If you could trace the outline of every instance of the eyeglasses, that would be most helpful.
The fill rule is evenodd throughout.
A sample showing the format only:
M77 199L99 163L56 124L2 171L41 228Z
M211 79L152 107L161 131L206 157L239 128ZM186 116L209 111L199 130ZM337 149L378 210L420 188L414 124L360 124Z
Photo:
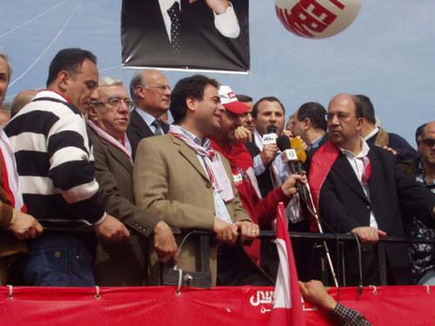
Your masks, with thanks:
M326 116L327 121L329 121L333 120L334 116L336 116L338 120L342 121L350 117L352 115L349 113L343 112L340 112L336 113L327 113Z
M156 88L161 91L163 92L167 90L170 91L171 91L171 87L169 85L157 84L144 84L143 86L147 87Z
M435 139L423 139L422 138L421 143L424 145L429 147L433 147L435 144Z
M121 104L121 102L124 102L126 106L130 109L133 107L133 102L129 98L125 98L113 97L114 98L110 98L105 102L100 102L94 101L96 102L91 102L91 105L94 106L105 104L107 104L113 108L119 108Z

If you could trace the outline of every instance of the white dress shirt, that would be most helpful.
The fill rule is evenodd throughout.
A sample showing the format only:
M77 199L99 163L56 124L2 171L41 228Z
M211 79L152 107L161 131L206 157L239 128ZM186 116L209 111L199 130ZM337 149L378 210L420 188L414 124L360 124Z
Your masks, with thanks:
M361 139L362 145L362 151L356 155L350 151L340 147L341 152L345 155L351 166L362 188L364 193L370 202L370 196L369 189L368 185L367 185L362 182L362 178L364 173L365 168L363 158L368 155L370 149L368 145L364 139ZM372 210L370 212L370 227L379 228Z
M216 29L224 36L228 38L237 38L240 33L240 28L237 17L234 11L232 4L231 3L224 13L218 15L214 11L214 24ZM178 2L181 10L181 0L159 0L160 7L165 26L169 41L171 41L171 19L167 11L171 8L174 2ZM151 1L149 0L143 0L146 1Z

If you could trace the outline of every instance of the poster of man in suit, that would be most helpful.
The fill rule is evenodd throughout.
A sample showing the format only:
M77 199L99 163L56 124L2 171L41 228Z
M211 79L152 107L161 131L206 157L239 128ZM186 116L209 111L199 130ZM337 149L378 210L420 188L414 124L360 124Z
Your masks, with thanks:
M250 67L249 40L249 9L248 0L123 0L121 25L122 59L124 67L154 67L180 69L248 72Z

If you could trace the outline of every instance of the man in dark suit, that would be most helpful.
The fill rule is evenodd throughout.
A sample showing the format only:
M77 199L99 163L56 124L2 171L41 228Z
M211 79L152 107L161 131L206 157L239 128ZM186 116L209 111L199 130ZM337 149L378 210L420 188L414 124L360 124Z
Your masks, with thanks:
M360 100L362 108L363 116L362 135L364 139L370 147L376 146L383 147L389 147L399 160L418 159L419 156L417 152L404 138L397 134L388 132L380 126L377 125L374 107L369 97L361 94L355 96Z
M103 286L140 286L146 284L148 277L155 277L147 274L147 258L153 250L147 246L150 244L146 237L153 236L153 242L154 248L161 261L166 262L172 259L177 249L174 237L168 225L158 218L152 218L146 215L144 211L136 206L134 202L133 185L133 164L131 154L131 147L125 133L130 119L130 109L132 103L122 82L111 78L105 78L100 81L100 85L88 111L89 135L92 141L94 148L96 178L100 186L100 193L103 197L105 209L110 213L114 214L133 230L129 239L122 243L111 244L104 241L99 241L96 259L95 275L97 284Z
M323 145L314 156L311 164L310 181L314 198L319 208L320 215L325 222L325 229L337 233L353 232L363 244L362 253L363 284L379 284L376 251L374 245L385 235L404 237L401 208L411 209L425 221L430 221L435 203L433 196L425 189L404 175L392 154L378 147L370 148L361 137L362 115L362 107L357 97L347 94L340 94L332 99L328 109L327 118L330 141ZM405 284L410 282L410 268L405 246L397 244L385 244L388 279L389 284ZM357 260L358 254L356 247L346 248L346 271L347 285L359 285L359 276Z
M328 140L327 125L325 118L326 110L320 103L314 102L307 102L300 107L294 115L291 125L291 130L294 136L299 136L308 146L306 150L307 154L307 160L304 165L305 170L308 171L312 157L317 150Z
M124 0L122 10L122 25L123 63L130 66L169 67L197 69L205 69L247 71L249 67L249 38L248 15L248 0L236 1L231 3L227 0L149 0L145 1L133 0Z
M170 128L167 124L160 120L160 116L168 111L170 104L171 89L167 78L164 74L157 70L145 70L136 74L132 79L130 83L130 93L135 106L131 113L131 122L128 128L127 133L132 149L134 159L138 143L144 138L156 135L166 134Z

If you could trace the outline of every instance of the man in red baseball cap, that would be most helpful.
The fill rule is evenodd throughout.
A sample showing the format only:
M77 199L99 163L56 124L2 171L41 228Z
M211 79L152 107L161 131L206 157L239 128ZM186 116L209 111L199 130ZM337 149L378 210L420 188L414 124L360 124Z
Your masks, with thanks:
M220 86L219 91L220 100L225 109L220 124L220 128L213 136L212 147L218 151L227 158L231 165L234 181L240 196L243 206L250 215L252 221L260 226L260 228L269 228L276 215L276 208L279 202L283 202L286 206L295 192L296 194L296 181L303 178L298 175L291 175L282 186L269 193L267 197L262 200L253 168L253 159L245 145L238 142L238 138L235 137L236 129L243 124L247 114L251 109L248 105L238 100L235 94L229 86ZM256 239L251 245L245 247L245 249L252 260L259 266L261 266L260 255L260 240ZM267 285L267 279L272 283L275 283L267 274L263 285Z

